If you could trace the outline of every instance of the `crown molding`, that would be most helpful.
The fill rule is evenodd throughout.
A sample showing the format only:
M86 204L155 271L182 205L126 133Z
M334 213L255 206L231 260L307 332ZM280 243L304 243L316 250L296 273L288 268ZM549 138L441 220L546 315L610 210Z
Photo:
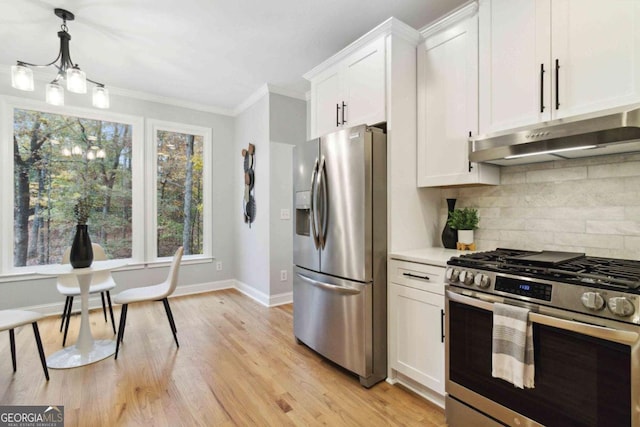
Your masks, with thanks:
M237 106L233 111L233 115L236 116L240 114L253 105L265 96L272 93L297 99L304 101L306 101L305 93L300 93L300 92L265 83L257 90Z
M476 0L471 0L460 6L448 14L428 24L418 31L423 39L425 39L443 30L460 21L476 14L478 10L478 4Z
M109 91L114 95L123 96L136 99L152 102L205 112L227 116L234 116L233 110L225 108L207 105L172 97L167 97L155 94L144 92L131 90L108 86Z
M255 103L266 94L271 93L277 94L305 101L309 100L309 92L304 93L270 84L265 83L257 90L237 106L232 109L218 107L192 102L177 98L163 96L146 92L132 90L106 85L111 95L122 96L130 98L152 102L194 110L227 116L235 117ZM34 69L34 79L45 84L49 81L51 75L40 70ZM0 75L5 75L10 77L10 65L0 64Z
M394 17L390 17L385 21L359 38L355 41L303 75L304 79L311 80L317 75L339 63L362 47L382 36L389 35L397 36L415 45L419 44L420 38L420 34L417 30Z
M130 98L169 105L193 110L228 116L234 116L233 110L184 100L177 98L163 96L146 92L125 89L108 85L105 85L108 89L111 95L122 96ZM32 68L35 80L44 84L48 83L51 79L51 74L38 69ZM5 75L10 78L11 73L10 71L11 65L0 64L0 75Z

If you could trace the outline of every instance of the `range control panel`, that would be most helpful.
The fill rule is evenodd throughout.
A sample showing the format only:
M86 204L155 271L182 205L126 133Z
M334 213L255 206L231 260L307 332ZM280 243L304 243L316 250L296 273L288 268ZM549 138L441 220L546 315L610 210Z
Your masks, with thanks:
M500 291L522 296L548 301L551 301L552 289L551 285L533 282L524 281L505 277L498 276L495 280L495 284L494 288L496 291Z

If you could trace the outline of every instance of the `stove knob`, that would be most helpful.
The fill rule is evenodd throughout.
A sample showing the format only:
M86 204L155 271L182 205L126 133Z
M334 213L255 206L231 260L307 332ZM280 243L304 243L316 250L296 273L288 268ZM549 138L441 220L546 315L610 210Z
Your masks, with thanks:
M477 274L474 279L474 284L479 287L482 288L487 288L490 286L491 282L490 277L484 274Z
M453 268L447 268L446 272L445 273L445 278L448 280L450 280L452 276Z
M465 276L463 279L461 276L461 281L466 285L473 285L474 281L474 275L471 271L467 271Z
M459 278L460 274L460 270L457 269L453 269L451 277L451 281L453 282L457 282Z
M465 283L466 279L466 277L468 273L466 270L461 270L460 273L459 277L459 281L462 283Z
M596 292L584 292L581 297L582 304L587 308L593 310L600 310L604 308L604 300L600 294Z
M632 315L636 311L633 305L626 297L613 297L608 299L608 306L612 313L618 316L625 317Z

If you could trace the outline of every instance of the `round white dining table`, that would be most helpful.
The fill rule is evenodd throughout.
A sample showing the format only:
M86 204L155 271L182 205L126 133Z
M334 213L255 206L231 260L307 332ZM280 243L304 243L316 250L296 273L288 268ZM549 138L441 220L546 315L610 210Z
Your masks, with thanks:
M125 260L103 260L93 262L89 268L74 268L69 264L54 264L42 267L36 273L41 275L61 277L66 276L76 276L81 292L81 321L79 333L75 345L68 346L54 353L47 357L47 367L55 369L62 369L82 366L102 360L114 354L116 345L116 340L94 340L90 328L88 304L89 291L93 273L101 271L111 271L125 266L129 263Z

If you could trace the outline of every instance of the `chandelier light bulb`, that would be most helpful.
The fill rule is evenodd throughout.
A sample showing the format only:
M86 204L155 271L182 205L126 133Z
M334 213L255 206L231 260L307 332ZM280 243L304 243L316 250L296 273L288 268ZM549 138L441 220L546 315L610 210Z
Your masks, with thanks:
M102 159L106 158L106 153L104 149L99 149L96 154L96 157Z
M96 155L94 151L93 150L89 150L87 153L86 158L87 156L87 160L94 160L96 157Z
M67 89L71 92L82 94L86 93L87 89L86 78L86 74L80 69L75 66L75 67L67 69L66 73Z
M82 149L77 145L75 145L72 149L72 154L77 155L82 155Z
M97 108L107 109L110 106L109 93L108 89L103 86L95 86L93 89L93 106Z
M33 74L32 70L28 67L23 65L18 64L11 67L12 87L20 90L27 91L34 91L34 83Z
M54 81L48 84L47 83L45 94L47 103L53 105L60 106L64 105L64 90L62 86L58 83Z
M69 148L65 147L62 150L62 155L67 157L71 156L71 150Z

